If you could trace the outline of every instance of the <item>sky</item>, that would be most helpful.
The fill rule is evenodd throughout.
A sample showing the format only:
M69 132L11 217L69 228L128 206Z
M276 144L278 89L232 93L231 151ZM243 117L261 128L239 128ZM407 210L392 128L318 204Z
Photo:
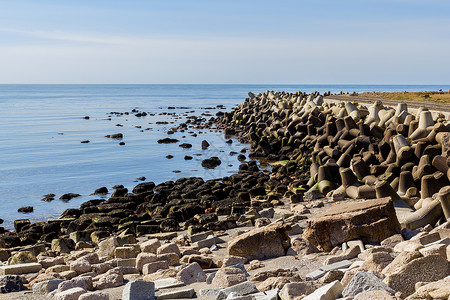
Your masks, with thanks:
M118 1L88 0L69 1L65 0L19 0L0 1L0 83L114 83L118 84L163 83L284 84L450 84L450 1L419 0L354 0L328 1L204 0L167 0L163 1L141 0Z

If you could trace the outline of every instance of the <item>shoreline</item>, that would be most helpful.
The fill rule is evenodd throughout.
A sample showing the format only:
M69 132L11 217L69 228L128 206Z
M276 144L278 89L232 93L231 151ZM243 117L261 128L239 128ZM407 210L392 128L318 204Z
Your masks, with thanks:
M398 105L397 110L384 108L378 102L367 108L350 103L334 105L322 102L325 98L318 94L264 92L257 95L250 93L245 102L214 121L224 133L249 142L252 150L248 156L253 159L266 159L278 163L272 164L272 173L268 175L261 171L254 160L240 165L238 173L218 179L205 181L200 178L182 178L174 182L167 182L156 185L149 182L138 184L131 192L119 186L108 200L84 202L79 209L69 209L59 217L43 225L15 222L19 237L7 233L1 236L6 254L14 256L28 244L39 243L32 247L33 256L44 257L73 250L91 249L97 254L100 243L113 234L130 237L129 244L140 244L133 238L177 233L178 238L186 234L191 243L174 240L180 248L192 246L192 236L207 231L217 235L242 228L256 229L279 225L278 234L290 235L289 244L281 247L287 256L321 256L321 252L328 253L327 258L343 255L356 248L346 244L358 239L360 253L374 248L396 235L398 244L392 245L391 252L397 252L395 246L410 239L413 235L423 237L430 235L437 222L448 223L439 220L446 211L435 212L435 217L418 217L414 210L428 212L432 210L425 201L433 201L435 211L439 203L423 195L446 197L446 190L440 189L449 185L450 173L444 174L449 153L442 152L443 146L447 147L446 132L450 131L449 120L435 123L431 113L422 110L419 117L425 121L417 122L404 105ZM376 219L369 224L374 232L354 233L340 240L336 232L324 232L317 226L318 216L325 208L346 207L340 203L364 203L387 197L389 201L377 204L385 210L378 218L390 217L381 233ZM403 289L388 281L388 285L396 291L392 296L401 298L416 291ZM424 185L422 178L437 182L439 189ZM281 211L281 214L264 217L261 211ZM406 183L400 178L405 173L414 180ZM230 239L226 239L228 255L233 252ZM311 289L316 290L324 282L313 281ZM258 257L263 260L283 256L279 254ZM337 262L355 258L359 253L354 256L349 254ZM423 155L434 156L429 163L422 159ZM189 257L183 263L200 262ZM241 239L245 234L237 234L234 239ZM242 255L253 247L248 244ZM339 285L346 275L342 272ZM422 242L422 249L429 244ZM306 274L299 274L303 281ZM220 269L220 264L214 263L215 267ZM220 259L227 253L221 252ZM437 229L439 239L443 238ZM188 255L179 255L181 259ZM430 255L440 256L434 252Z

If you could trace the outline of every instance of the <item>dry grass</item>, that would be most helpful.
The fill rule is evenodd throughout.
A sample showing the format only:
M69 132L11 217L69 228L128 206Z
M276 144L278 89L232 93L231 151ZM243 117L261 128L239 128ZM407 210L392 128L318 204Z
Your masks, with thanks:
M382 98L387 99L391 99L405 101L426 101L444 103L450 103L450 92L425 91L423 92L370 92L358 94L361 96Z

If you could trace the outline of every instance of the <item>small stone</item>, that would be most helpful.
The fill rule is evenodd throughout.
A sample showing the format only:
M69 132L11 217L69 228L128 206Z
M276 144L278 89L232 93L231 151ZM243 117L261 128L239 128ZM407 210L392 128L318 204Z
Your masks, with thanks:
M59 284L65 280L58 279L54 279L52 280L48 280L40 282L37 283L33 285L33 294L44 295L46 295L51 292L57 289Z
M235 268L225 267L227 268L222 268L218 270L212 282L213 285L219 287L227 287L235 285L242 282L245 282L247 279L245 274L241 269Z
M152 263L157 261L158 260L156 255L152 253L148 253L142 252L144 253L139 253L136 259L136 267L142 274L143 268L143 266L148 263Z
M80 296L86 292L87 291L82 288L78 287L75 287L70 289L55 293L54 298L56 300L78 300Z
M290 300L299 299L299 297L312 293L315 289L313 285L306 283L308 282L297 282L293 283L289 283L285 284L283 288L281 289L279 293L279 297L283 300Z
M122 300L154 300L155 286L154 282L148 281L139 280L135 280L127 283L124 287L122 294Z
M312 293L306 296L303 300L315 300L317 299L330 300L334 299L339 298L343 290L343 285L337 280L330 283L319 288Z
M168 292L162 294L157 297L159 300L170 299L186 299L193 298L195 294L195 290L192 288L188 289L180 290L176 291Z
M188 265L179 271L176 276L177 280L178 280L186 284L188 284L196 282L204 282L206 279L206 275L199 264L195 262Z
M169 243L167 244L161 245L157 250L157 255L159 256L160 254L173 253L177 254L179 257L181 254L181 253L178 246L174 243Z
M226 299L229 294L233 292L237 294L238 295L243 296L254 293L258 292L257 288L256 288L255 284L249 281L246 281L220 290L218 294L217 295L216 300L221 300Z
M151 274L154 273L159 270L164 269L168 269L169 267L169 265L167 261L156 261L158 262L153 262L144 264L142 270L142 274L145 275Z
M80 295L81 296L77 299L80 300L109 300L109 294L104 292L98 291L94 292L90 292Z
M161 245L160 241L157 239L151 239L149 240L144 242L140 244L141 252L156 253L157 250Z

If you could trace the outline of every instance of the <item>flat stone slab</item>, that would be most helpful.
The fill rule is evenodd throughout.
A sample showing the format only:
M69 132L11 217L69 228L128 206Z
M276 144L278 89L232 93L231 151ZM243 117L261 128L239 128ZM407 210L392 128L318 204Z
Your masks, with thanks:
M306 275L306 280L312 281L310 280L316 280L322 277L326 274L326 272L320 269L318 269Z
M343 269L347 268L352 265L352 262L348 260L343 260L329 265L323 266L319 269L325 272L327 272L333 270Z
M201 240L203 240L207 238L208 236L213 235L213 231L206 231L204 232L203 232L192 235L191 236L190 238L192 243L197 242Z
M216 289L200 289L199 292L199 296L217 296L222 289L218 288Z
M135 281L131 281L127 283L124 287L122 294L122 299L125 300L153 300L155 299L154 294L155 290L155 286L153 282L149 281L151 282L141 280L137 280Z
M177 291L169 292L162 294L158 296L157 297L158 300L169 299L182 299L193 298L195 294L195 290L192 288L190 289L186 289Z
M277 288L275 289L270 290L263 292L256 293L254 294L249 294L257 299L255 300L277 300L278 298L278 294L280 290Z
M254 293L259 292L256 287L254 283L249 281L247 281L228 287L221 290L219 292L216 298L216 300L222 300L227 298L227 296L231 293L235 293L238 295L243 296Z
M147 237L149 239L156 239L154 238L161 240L166 240L171 239L177 237L178 234L175 232L167 232L163 233L159 233L147 234L144 236Z
M22 274L39 272L42 268L42 265L39 263L24 263L26 264L22 264L10 265L0 266L0 275Z
M163 278L165 279L160 279L153 281L155 285L155 290L170 288L180 287L185 285L184 283L174 278Z

